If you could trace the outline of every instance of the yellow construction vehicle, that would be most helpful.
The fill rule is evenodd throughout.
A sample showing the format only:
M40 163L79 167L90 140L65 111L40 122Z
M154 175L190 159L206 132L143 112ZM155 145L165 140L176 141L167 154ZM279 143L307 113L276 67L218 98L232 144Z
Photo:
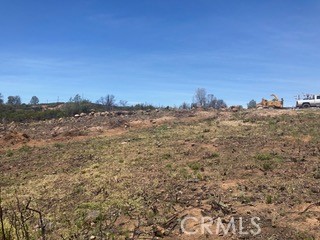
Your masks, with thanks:
M261 102L262 103L257 104L257 108L270 108L279 109L283 108L283 105L284 101L282 97L280 101L279 98L274 94L272 94L273 99L271 100L267 100L263 98Z

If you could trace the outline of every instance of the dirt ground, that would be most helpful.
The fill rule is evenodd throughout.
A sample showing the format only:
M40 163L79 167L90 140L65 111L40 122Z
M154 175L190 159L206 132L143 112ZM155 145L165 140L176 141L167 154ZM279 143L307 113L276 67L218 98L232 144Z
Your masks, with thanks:
M0 126L0 184L1 190L0 219L4 224L0 231L13 239L23 239L29 234L31 239L39 239L44 236L48 239L267 239L271 240L294 239L305 240L320 239L320 121L320 111L310 110L246 110L238 112L220 111L190 111L158 110L154 111L125 112L25 123L10 123Z

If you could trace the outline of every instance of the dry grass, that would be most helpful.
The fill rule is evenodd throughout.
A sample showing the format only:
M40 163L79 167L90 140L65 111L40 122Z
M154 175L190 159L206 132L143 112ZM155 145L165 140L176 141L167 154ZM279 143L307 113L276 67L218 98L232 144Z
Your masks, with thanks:
M272 112L269 117L266 111L261 114L253 112L221 113L218 117L204 114L194 120L179 121L175 118L144 128L133 128L120 135L86 138L82 140L57 143L35 147L25 146L15 150L7 150L0 158L0 182L2 190L3 206L7 214L17 196L22 201L31 198L33 207L42 211L47 225L47 234L50 239L87 239L91 236L95 236L99 239L152 239L158 237L170 239L187 239L179 230L179 219L187 214L217 216L227 219L233 216L260 216L262 225L261 239L319 239L319 215L320 209L316 206L304 213L300 214L308 205L318 201L320 192L319 179L315 177L320 168L319 156L320 152L318 131L320 124L317 120L320 115L316 112L282 113L277 115ZM226 206L225 212L211 206L219 200ZM37 218L30 219L29 225L34 235L38 234L35 228ZM206 236L194 236L189 239L201 239Z

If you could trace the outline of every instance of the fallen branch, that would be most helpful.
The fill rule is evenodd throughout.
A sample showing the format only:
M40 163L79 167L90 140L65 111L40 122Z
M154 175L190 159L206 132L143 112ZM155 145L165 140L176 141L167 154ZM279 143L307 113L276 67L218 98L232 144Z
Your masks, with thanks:
M31 208L29 206L31 202L31 200L30 198L26 206L26 209L33 212L37 213L39 216L39 220L41 232L41 236L42 240L44 240L47 238L45 237L46 233L45 231L46 225L44 223L41 211Z
M309 209L315 206L320 206L320 201L318 202L310 204L308 207L307 206L305 210L299 213L299 214L303 214L307 212Z

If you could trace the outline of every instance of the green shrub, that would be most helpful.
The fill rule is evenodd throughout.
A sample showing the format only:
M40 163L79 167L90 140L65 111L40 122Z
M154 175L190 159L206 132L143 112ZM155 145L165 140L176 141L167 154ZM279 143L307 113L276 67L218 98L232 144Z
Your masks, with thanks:
M266 204L272 204L273 201L273 197L270 195L269 194L266 198Z
M195 171L199 171L201 167L200 163L198 162L193 162L188 164L189 168L190 168Z
M273 159L272 158L272 156L268 153L260 153L258 154L254 157L258 160L264 161L269 160Z

